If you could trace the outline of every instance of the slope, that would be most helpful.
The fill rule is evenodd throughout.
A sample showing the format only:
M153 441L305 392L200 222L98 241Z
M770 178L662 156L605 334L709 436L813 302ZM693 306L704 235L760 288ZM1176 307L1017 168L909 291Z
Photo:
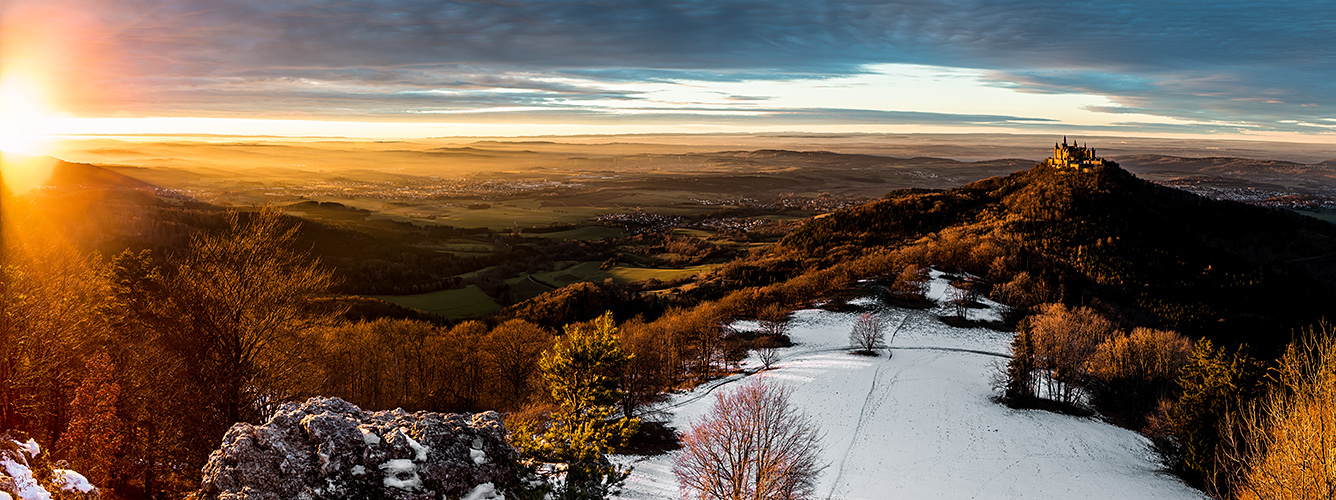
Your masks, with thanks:
M1074 499L1200 499L1205 495L1160 472L1144 437L1101 421L1046 412L1011 409L992 401L991 377L1008 351L1009 334L983 329L964 329L945 326L927 312L892 308L877 313L898 329L887 354L872 358L849 354L847 335L858 314L808 309L797 313L792 336L797 345L785 350L775 369L749 377L766 377L792 388L791 401L818 424L823 434L821 460L829 466L817 482L817 499L871 499L894 498L941 499L1065 498ZM645 500L679 498L672 470L673 453L656 456L623 456L618 459L635 467L622 498ZM666 413L670 425L683 432L713 404L712 391L730 391L747 377L737 376L678 396L657 410ZM951 295L939 274L928 296L943 302Z
M850 247L864 251L924 244L922 238L942 239L962 231L985 235L1008 248L1009 257L1001 268L994 262L974 262L966 256L929 264L968 271L1000 283L1021 270L1045 277L1067 303L1100 303L1132 323L1178 329L1186 333L1273 348L1288 340L1290 329L1311 323L1330 312L1336 292L1336 226L1290 212L1209 199L1142 180L1115 165L1079 172L1040 166L1007 176L990 178L946 191L913 190L892 192L883 199L811 221L781 241L785 250L820 266L848 256Z

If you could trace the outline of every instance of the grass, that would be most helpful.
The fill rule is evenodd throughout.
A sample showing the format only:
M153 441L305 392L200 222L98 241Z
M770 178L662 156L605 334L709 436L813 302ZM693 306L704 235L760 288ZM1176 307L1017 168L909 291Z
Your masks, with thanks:
M647 280L653 278L663 281L668 281L709 271L716 267L715 263L678 269L672 268L663 269L657 268L648 268L625 266L618 266L605 271L615 282L622 283Z
M510 286L510 290L518 300L525 300L542 294L552 290L551 289L528 279L528 275L511 278L504 281Z
M464 288L447 290L413 295L388 295L374 296L372 297L403 306L420 310L447 318L467 318L483 316L502 308L494 300L475 285L470 285Z
M487 253L495 251L494 245L476 242L452 242L441 245L441 249L453 252L480 253Z
M599 269L601 262L593 261L586 261L554 271L535 273L534 277L541 281L559 286L564 286L583 281L601 281L610 278L616 283L624 283L655 279L666 281L688 276L711 270L718 265L711 264L681 268L656 268L622 265L618 265L612 268L604 270Z
M1299 211L1299 213L1305 215L1332 223L1336 223L1336 210L1327 210L1326 209L1319 211Z
M684 228L676 228L671 231L671 235L678 236L698 237L706 239L713 237L716 232L698 229Z
M557 209L539 206L536 200L515 199L500 203L493 203L491 208L480 210L471 210L460 206L438 207L413 207L412 211L435 215L438 223L461 227L487 227L497 231L516 227L523 228L562 223L577 223L587 221L601 214L613 210L588 207L579 207L567 209Z
M622 235L622 230L604 226L586 226L575 229L548 233L525 233L525 236L561 240L599 240L612 237L618 237Z

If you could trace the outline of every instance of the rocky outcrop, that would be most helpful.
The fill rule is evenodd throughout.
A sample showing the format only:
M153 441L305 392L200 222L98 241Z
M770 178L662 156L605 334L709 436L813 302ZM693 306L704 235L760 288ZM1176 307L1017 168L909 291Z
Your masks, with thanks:
M221 448L213 452L203 470L202 488L194 497L212 500L371 499L489 499L517 490L523 485L516 451L506 441L501 417L495 412L472 414L408 413L403 410L368 412L340 399L316 397L301 404L285 404L265 425L236 424L225 434Z
M88 500L100 498L100 492L79 473L62 468L63 462L51 463L41 446L21 431L9 430L0 435L0 500Z

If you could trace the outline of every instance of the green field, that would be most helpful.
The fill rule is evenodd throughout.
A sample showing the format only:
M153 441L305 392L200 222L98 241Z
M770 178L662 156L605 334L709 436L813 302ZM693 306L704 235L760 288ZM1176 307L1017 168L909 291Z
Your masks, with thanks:
M624 283L654 279L667 281L708 271L712 269L717 265L704 265L681 268L653 268L621 265L605 270L600 270L601 263L596 261L589 261L576 264L556 271L540 272L533 275L535 279L558 286L564 286L583 281L602 281L611 277L615 283Z
M372 297L403 306L420 310L448 318L461 318L478 317L498 310L502 307L475 285L470 285L461 289L454 289L414 295L384 295Z
M681 227L672 229L671 234L675 236L681 236L696 237L708 239L714 236L715 232L706 230L686 228L679 228Z
M1301 214L1336 224L1336 210L1322 210L1320 211L1299 211Z
M443 250L452 252L473 253L489 253L495 251L495 247L489 244L468 240L452 240L441 246Z
M623 234L622 230L604 226L586 226L580 228L562 231L546 233L524 233L525 236L561 240L598 240L613 237L618 237Z

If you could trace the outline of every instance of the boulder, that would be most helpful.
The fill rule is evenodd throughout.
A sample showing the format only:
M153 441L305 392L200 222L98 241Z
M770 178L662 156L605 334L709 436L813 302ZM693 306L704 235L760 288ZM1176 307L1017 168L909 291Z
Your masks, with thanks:
M496 498L526 486L516 450L507 443L501 416L494 411L474 414L409 413L402 410L368 412L338 398L315 397L301 404L287 403L264 425L237 423L224 436L221 448L213 452L204 468L201 489L192 497L210 500L373 499L411 500L467 498L473 500Z
M79 473L64 468L64 462L51 463L42 447L25 433L17 430L8 430L0 435L0 500L89 500L101 498L100 491Z

